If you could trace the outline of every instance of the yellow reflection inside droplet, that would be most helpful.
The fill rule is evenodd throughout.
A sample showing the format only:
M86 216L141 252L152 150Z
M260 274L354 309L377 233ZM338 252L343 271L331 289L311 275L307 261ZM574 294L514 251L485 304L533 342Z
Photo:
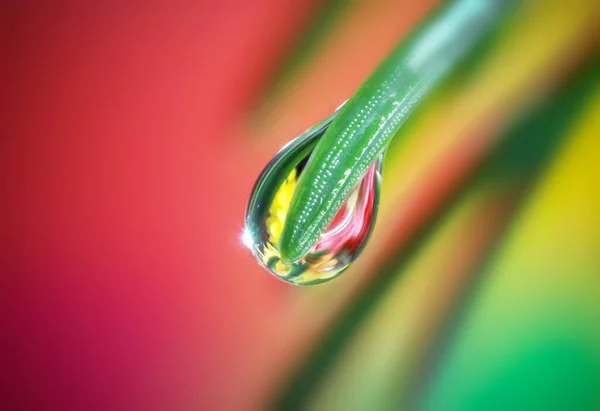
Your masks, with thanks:
M291 202L293 193L296 187L297 181L297 172L295 167L290 173L286 179L281 185L274 197L273 201L269 208L269 213L265 222L268 234L269 234L269 242L275 245L278 243L283 227L284 222Z

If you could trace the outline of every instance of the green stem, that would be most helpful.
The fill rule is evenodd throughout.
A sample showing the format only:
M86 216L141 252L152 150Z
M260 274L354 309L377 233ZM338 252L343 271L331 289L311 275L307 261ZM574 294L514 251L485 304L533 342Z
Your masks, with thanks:
M363 177L370 166L387 146L394 135L424 98L491 30L504 16L504 12L514 2L507 0L456 0L443 7L396 47L343 107L315 148L310 160L300 178L287 215L279 244L282 260L287 263L294 262L306 255L332 220L352 189Z

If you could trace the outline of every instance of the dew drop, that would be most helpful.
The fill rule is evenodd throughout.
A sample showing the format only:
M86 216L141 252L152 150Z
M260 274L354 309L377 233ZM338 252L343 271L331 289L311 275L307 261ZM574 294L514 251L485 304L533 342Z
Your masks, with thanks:
M261 173L253 189L246 212L243 242L252 252L258 263L278 278L287 282L298 285L306 285L322 283L336 277L349 267L358 257L364 248L375 222L378 207L382 165L384 153L379 156L377 161L371 166L363 178L353 189L327 229L323 232L309 253L294 263L287 265L281 261L278 246L279 239L296 184L315 146L335 116L337 111L330 116L289 143L278 152Z

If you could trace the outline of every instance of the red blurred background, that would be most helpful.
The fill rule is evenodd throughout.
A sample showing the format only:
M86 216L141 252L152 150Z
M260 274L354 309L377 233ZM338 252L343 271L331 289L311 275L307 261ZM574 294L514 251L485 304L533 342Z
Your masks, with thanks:
M112 409L241 409L247 406L255 382L249 378L264 364L268 346L262 346L275 331L268 312L277 308L277 292L286 287L265 275L241 247L237 235L242 229L244 206L255 176L273 151L273 145L261 149L235 122L257 96L276 63L299 30L314 5L307 1L288 3L270 0L250 2L46 2L26 1L3 5L5 114L2 163L8 184L4 203L6 222L2 245L5 267L2 281L4 409Z

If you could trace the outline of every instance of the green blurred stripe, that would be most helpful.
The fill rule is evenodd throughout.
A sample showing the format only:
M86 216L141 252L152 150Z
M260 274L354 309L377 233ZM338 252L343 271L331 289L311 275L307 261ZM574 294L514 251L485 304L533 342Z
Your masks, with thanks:
M504 143L499 146L495 154L485 166L485 172L476 178L474 185L484 185L492 183L496 180L527 180L528 188L533 188L544 175L546 170L560 152L562 146L568 138L571 126L585 109L596 91L600 78L597 60L591 59L570 82L564 85L548 99L542 102L529 113L524 113L512 129L507 132ZM438 333L421 373L407 392L411 393L410 406L419 409L425 392L443 362L443 356L471 308L474 296L481 286L498 251L496 246L495 252L489 253L478 268L478 273L465 291L457 306L449 314L445 325ZM504 233L497 241L497 245L503 244L508 233ZM522 206L528 200L524 196L521 200Z
M585 152L600 130L592 128L589 119L596 115L600 90L600 65L596 57L590 64L583 78L557 103L551 103L545 117L530 128L532 132L544 135L554 132L554 126L572 137L544 172L538 185L504 241L487 265L454 315L454 323L440 343L439 357L433 360L427 377L415 393L417 409L448 410L510 409L515 410L596 410L600 404L600 396L597 389L600 378L598 303L598 263L590 258L597 250L589 233L598 234L594 221L588 220L596 215L588 206L588 201L599 198L588 190L595 190L589 183L595 179L586 172L600 169L593 163L596 153ZM527 154L533 147L516 155L512 163L523 170L529 170ZM576 122L566 130L560 116L568 116ZM581 138L581 130L586 130L587 140Z
M499 146L480 169L478 174L474 176L442 206L429 222L422 227L411 240L395 253L394 257L383 264L380 271L375 278L347 308L323 337L299 368L293 372L273 400L272 408L284 410L303 409L347 343L359 330L359 326L366 321L379 298L386 293L393 281L397 280L406 266L411 262L412 258L432 236L439 223L449 215L457 201L469 190L476 190L494 181L516 179L522 183L531 184L560 145L566 130L589 96L597 79L595 62L586 67L575 79L520 119L506 131Z

